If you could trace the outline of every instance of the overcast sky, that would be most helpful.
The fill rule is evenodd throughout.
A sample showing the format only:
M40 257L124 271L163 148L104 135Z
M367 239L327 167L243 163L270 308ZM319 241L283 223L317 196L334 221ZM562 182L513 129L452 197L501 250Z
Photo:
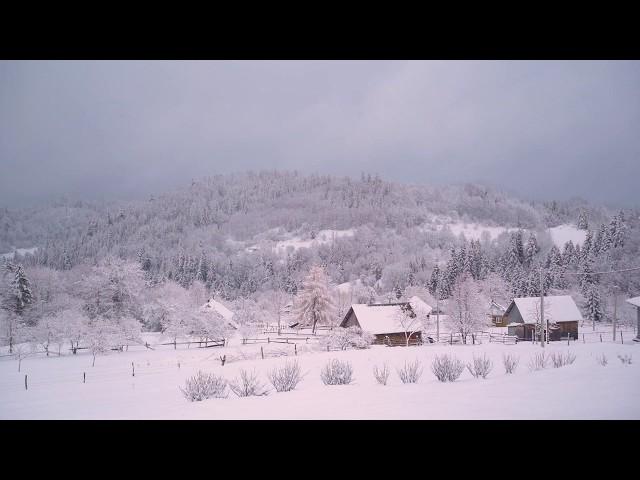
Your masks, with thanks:
M435 184L473 182L502 185L526 198L547 199L580 196L596 203L640 205L640 62L530 61L277 61L196 62L106 61L4 61L0 63L0 206L17 207L65 194L72 198L105 199L142 197L184 185L194 178L226 172L273 168L357 176L364 170L394 181Z

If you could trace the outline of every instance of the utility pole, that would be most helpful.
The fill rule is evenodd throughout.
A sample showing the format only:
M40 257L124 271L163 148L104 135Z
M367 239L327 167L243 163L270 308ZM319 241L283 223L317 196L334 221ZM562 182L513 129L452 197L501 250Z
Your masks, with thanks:
M617 285L613 285L614 308L613 315L613 323L612 327L613 333L613 340L615 344L616 338L617 314Z
M540 343L543 349L545 345L544 338L544 270L542 266L540 268Z
M439 345L439 298L440 294L439 289L436 289L436 340Z

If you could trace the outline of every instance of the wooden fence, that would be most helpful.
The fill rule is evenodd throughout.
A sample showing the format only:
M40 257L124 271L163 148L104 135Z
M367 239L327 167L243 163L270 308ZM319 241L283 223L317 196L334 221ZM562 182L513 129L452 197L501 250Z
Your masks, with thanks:
M276 337L272 338L268 337L266 338L246 338L241 340L243 345L249 344L268 343L279 343L292 344L303 341L307 344L310 339L314 339L311 337Z

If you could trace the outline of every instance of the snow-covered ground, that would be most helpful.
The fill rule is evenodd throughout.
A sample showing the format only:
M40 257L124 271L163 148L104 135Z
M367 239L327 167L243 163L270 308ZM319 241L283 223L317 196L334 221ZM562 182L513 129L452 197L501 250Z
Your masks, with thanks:
M290 238L273 242L261 242L249 246L245 248L245 252L253 252L270 247L265 245L271 245L271 248L277 253L285 253L290 246L295 250L302 248L309 248L323 244L329 243L335 239L342 237L355 236L355 229L341 230L326 229L319 231L314 239L307 239L305 240L298 236L293 236Z
M34 254L37 249L37 247L33 247L31 248L21 248L15 249L11 252L5 253L0 254L0 257L8 259L13 259L16 254L23 255L28 254L26 253L33 254Z
M555 245L562 251L565 243L571 240L574 245L581 245L584 241L586 237L586 231L578 229L573 225L566 224L558 226L549 229L550 236Z
M259 345L242 347L174 349L166 346L153 351L140 349L98 357L95 367L91 368L91 356L85 353L60 357L33 357L22 360L22 372L17 372L17 361L10 358L0 358L0 418L5 419L184 419L561 419L640 419L640 343L582 343L578 341L568 346L563 342L555 342L544 350L548 352L573 352L577 357L574 365L531 372L527 366L531 357L543 349L533 344L432 345L406 348L375 346L367 350L301 353L310 345L299 345L299 356L293 357L293 345L262 345L265 352L277 349L292 356L261 359ZM265 383L267 370L293 358L297 359L306 375L295 391L284 393L271 392L267 397L239 398L232 394L227 398L191 403L185 400L178 388L184 385L185 379L199 370L220 374L229 379L235 377L241 369L255 370ZM494 361L494 368L486 380L475 380L466 369L456 383L439 383L430 370L431 359L441 353L452 353L467 363L475 355L487 354ZM320 369L331 357L350 361L354 369L355 384L343 386L324 386L320 379ZM417 358L423 363L424 373L417 384L401 384L395 369ZM391 367L391 375L387 386L377 385L371 369L386 362ZM505 375L501 360L503 352L520 356L520 364L514 375ZM632 365L624 365L617 357L618 353L632 355ZM600 367L595 358L604 353L610 362ZM218 357L226 352L230 360L222 367ZM240 360L241 350L246 356L257 355L255 359ZM28 375L29 389L24 388L24 374ZM83 371L87 374L86 384L82 382ZM135 378L132 374L132 361L135 366Z
M288 247L293 247L294 250L301 248L309 248L315 244L319 245L322 244L329 243L334 239L347 236L353 236L355 232L353 229L345 230L334 230L329 229L325 230L320 230L317 234L315 239L302 240L298 237L294 237L290 239L279 241L276 244L274 248L277 252L282 252L286 251Z
M517 229L512 229L504 227L494 226L489 226L478 223L447 222L442 224L429 224L423 225L422 230L425 231L441 231L446 227L451 231L453 235L457 237L462 234L467 240L481 240L484 233L486 232L489 240L493 240L503 233L512 231Z

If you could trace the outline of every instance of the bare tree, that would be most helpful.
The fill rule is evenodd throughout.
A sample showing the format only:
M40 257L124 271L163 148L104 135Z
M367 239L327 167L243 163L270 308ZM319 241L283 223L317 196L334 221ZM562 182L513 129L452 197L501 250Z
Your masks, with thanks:
M317 324L325 325L329 324L336 308L329 292L329 280L323 268L319 266L313 266L302 284L303 290L298 296L298 300L296 310L296 315L300 323L304 325L311 324L313 333L315 333Z
M418 332L422 331L424 327L423 321L423 317L415 313L410 304L400 305L400 309L396 312L395 317L398 323L402 328L405 338L405 345L409 346L410 339Z
M481 296L476 282L470 276L465 276L452 287L452 294L449 302L451 329L460 333L464 344L466 344L467 336L486 324L488 321L485 314L485 303Z

